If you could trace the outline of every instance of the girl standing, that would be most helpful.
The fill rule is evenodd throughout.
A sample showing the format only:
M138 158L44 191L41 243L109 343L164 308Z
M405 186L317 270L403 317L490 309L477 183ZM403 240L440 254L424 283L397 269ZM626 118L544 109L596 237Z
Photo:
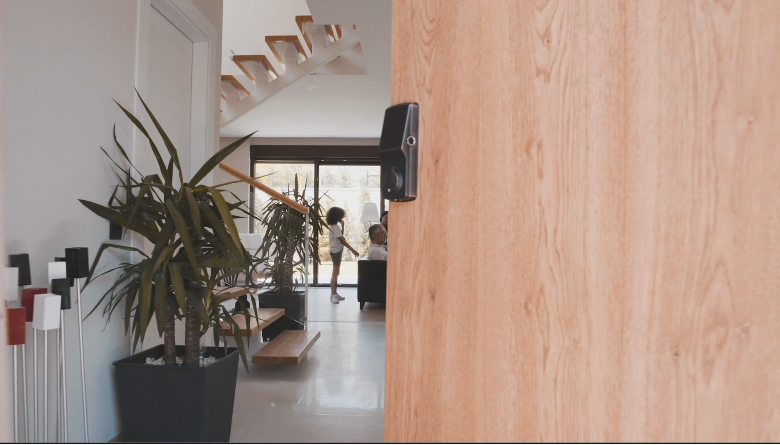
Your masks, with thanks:
M345 299L337 293L337 281L339 273L343 250L345 246L357 256L359 253L347 243L343 235L345 211L341 208L337 207L332 207L327 211L326 221L329 227L329 249L333 264L333 270L331 280L331 303L338 304L340 300Z

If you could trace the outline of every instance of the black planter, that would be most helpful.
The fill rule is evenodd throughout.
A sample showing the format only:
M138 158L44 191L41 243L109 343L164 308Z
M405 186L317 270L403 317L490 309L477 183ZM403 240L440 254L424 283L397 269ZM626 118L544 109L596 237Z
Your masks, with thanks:
M208 347L204 357L214 356L218 361L205 367L165 366L144 364L147 357L158 358L164 356L164 346L160 345L114 363L115 367L122 427L122 437L124 442L228 442L230 437L239 355L237 348L228 348L228 355L224 356L225 348ZM184 346L177 346L177 356L184 355Z
M281 318L262 330L262 336L265 342L271 340L286 330L303 330L302 320L304 316L305 296L304 292L294 292L291 294L281 294L274 292L266 292L257 295L258 303L258 307L263 308L281 308L285 309L285 316Z

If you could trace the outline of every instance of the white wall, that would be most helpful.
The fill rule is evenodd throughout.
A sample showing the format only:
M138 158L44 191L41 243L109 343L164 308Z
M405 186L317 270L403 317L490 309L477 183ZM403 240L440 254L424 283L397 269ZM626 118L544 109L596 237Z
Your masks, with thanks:
M8 354L0 354L0 400L6 401L6 403L0 403L0 442L9 442L13 439L12 430L12 418L10 409L12 400L11 391L11 362ZM4 160L4 135L3 131L4 117L4 101L0 99L0 172L3 172ZM5 305L0 305L0 345L5 345L7 333L3 320L5 320ZM2 239L3 233L2 203L3 191L3 184L0 180L0 239ZM3 58L2 33L0 33L0 88L2 85L2 66ZM3 27L2 18L5 14L3 1L0 1L0 27ZM0 242L0 258L5 258L4 248ZM0 273L0 289L4 289L3 276Z
M250 145L257 145L379 145L379 138L251 138L234 151L232 155L225 159L226 163L246 174L250 175ZM225 189L230 190L239 197L249 202L249 186L239 183L226 186ZM226 183L236 179L220 170L214 174L214 184ZM235 221L240 232L245 233L249 232L249 219L243 219ZM220 141L220 147L224 147L241 138L230 138L222 137ZM225 196L232 201L236 201L231 197Z
M3 0L0 28L1 91L3 107L13 111L4 115L6 156L2 172L4 205L2 215L5 228L5 253L27 252L31 257L34 287L46 286L46 263L63 254L66 247L80 246L89 248L92 261L100 243L108 241L108 223L87 211L76 199L80 198L106 204L116 180L100 147L116 154L111 134L112 127L116 122L118 136L128 150L133 145L130 124L111 99L132 107L136 72L139 4L148 6L148 0L131 1L79 0ZM92 442L108 441L120 433L112 362L128 355L128 343L120 313L107 324L98 311L84 321L90 436ZM78 363L75 309L66 313L68 362L69 433L72 441L84 440ZM84 310L91 309L108 286L110 279L88 287L83 294ZM48 401L57 400L52 388Z
M137 5L132 1L106 2L102 0L40 1L6 0L2 26L3 57L2 90L4 106L14 112L5 114L6 163L3 170L5 242L6 253L30 253L34 287L47 287L46 264L64 253L65 247L88 246L92 259L101 243L108 240L108 223L93 215L78 202L78 197L105 204L116 181L99 146L113 152L112 125L117 122L119 136L128 141L129 128L111 99L132 105L135 65ZM116 316L109 324L97 313L84 321L84 343L91 441L111 440L119 431L111 362L127 356L128 349L121 318ZM76 330L77 317L74 309L66 312L68 367L69 432L72 440L83 440L81 389L77 357L78 345ZM108 280L86 289L83 295L83 308L90 310L108 285ZM50 390L49 400L56 400L56 394ZM48 374L54 375L53 365ZM54 418L53 407L49 417Z
M309 10L305 0L228 0L223 7L225 22L231 25L223 31L222 52L225 56L222 60L222 72L226 74L239 75L243 76L243 72L230 60L230 50L238 54L265 54L271 63L279 69L283 69L265 43L265 36L274 35L297 35L299 31L294 16L301 15L309 15Z

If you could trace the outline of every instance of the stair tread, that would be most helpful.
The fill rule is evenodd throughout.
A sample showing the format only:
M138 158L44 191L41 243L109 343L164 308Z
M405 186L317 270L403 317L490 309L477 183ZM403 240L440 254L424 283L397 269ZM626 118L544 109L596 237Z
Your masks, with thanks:
M279 56L279 53L273 45L275 43L293 43L299 56L303 58L304 60L308 58L305 49L304 51L303 43L300 36L296 35L275 35L271 36L266 36L265 39L267 44L272 51L275 55Z
M271 36L266 36L265 39L268 42L291 42L298 41L301 39L296 35L275 35Z
M320 331L300 330L286 330L266 345L252 357L252 362L260 364L298 364L303 360L313 345L320 338Z
M262 64L267 71L271 72L274 76L278 77L279 75L277 71L273 66L265 55L256 54L258 55L234 55L232 58L233 61L246 75L254 80L254 78L249 72L243 65L244 62L257 62Z
M309 23L313 22L312 16L296 16L296 22L308 48L310 53L314 52L313 51L313 47L312 43L305 30L304 25L305 23Z
M243 92L248 95L252 95L238 80L235 76L222 74L221 79L222 82L229 82L232 86L238 90Z
M218 286L214 288L214 295L218 302L223 302L228 300L237 298L248 294L250 290L248 288L236 286Z
M260 320L254 317L254 310L250 309L249 311L252 316L249 320L249 327L247 330L247 320L245 315L241 314L234 314L233 319L240 331L242 336L246 337L248 331L250 337L255 335L269 325L280 318L285 315L285 310L281 308L257 308L257 315ZM232 336L232 328L229 322L221 321L221 325L227 336Z

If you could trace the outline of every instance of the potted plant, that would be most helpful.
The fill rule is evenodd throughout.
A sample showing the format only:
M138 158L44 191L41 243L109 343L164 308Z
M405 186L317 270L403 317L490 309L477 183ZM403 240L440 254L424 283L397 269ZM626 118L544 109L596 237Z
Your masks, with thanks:
M258 303L264 307L285 308L285 317L264 329L262 335L266 341L274 338L284 330L303 330L304 293L296 290L297 284L293 277L296 271L303 275L305 266L304 262L306 245L305 240L305 215L299 211L274 198L270 198L264 205L258 217L264 228L263 240L259 250L261 259L265 263L271 290L257 295ZM311 230L308 255L319 264L317 248L324 227L323 212L318 200L308 199L306 195L306 184L301 190L296 173L294 187L282 194L307 208Z
M114 134L114 140L128 167L124 169L103 150L122 173L107 206L80 200L92 212L145 238L154 246L150 254L137 248L114 244L103 244L98 251L85 285L112 271L118 271L118 278L87 316L105 302L103 313L109 318L118 307L124 314L126 332L132 334L134 348L143 340L149 324L156 318L156 327L165 343L115 363L116 377L124 441L229 441L239 355L247 367L244 344L235 322L215 293L215 287L225 276L247 270L253 261L240 242L232 211L240 211L249 216L244 202L227 203L220 185L211 187L199 184L214 167L252 135L247 136L220 150L199 169L188 182L184 181L177 151L153 114L141 98L142 104L161 137L170 158L167 163L142 123L131 113L117 103L134 125L146 137L159 168L159 172L143 174L135 168ZM207 348L204 355L218 358L215 363L201 367L201 337L211 328L216 346L220 337L227 337L220 322L228 322L238 348ZM135 252L139 261L122 263L117 267L96 275L103 252L112 249ZM185 345L175 345L174 319L185 319ZM145 364L149 360L163 359L163 366ZM184 356L180 367L177 363L177 356ZM251 317L250 313L244 308L244 316Z

